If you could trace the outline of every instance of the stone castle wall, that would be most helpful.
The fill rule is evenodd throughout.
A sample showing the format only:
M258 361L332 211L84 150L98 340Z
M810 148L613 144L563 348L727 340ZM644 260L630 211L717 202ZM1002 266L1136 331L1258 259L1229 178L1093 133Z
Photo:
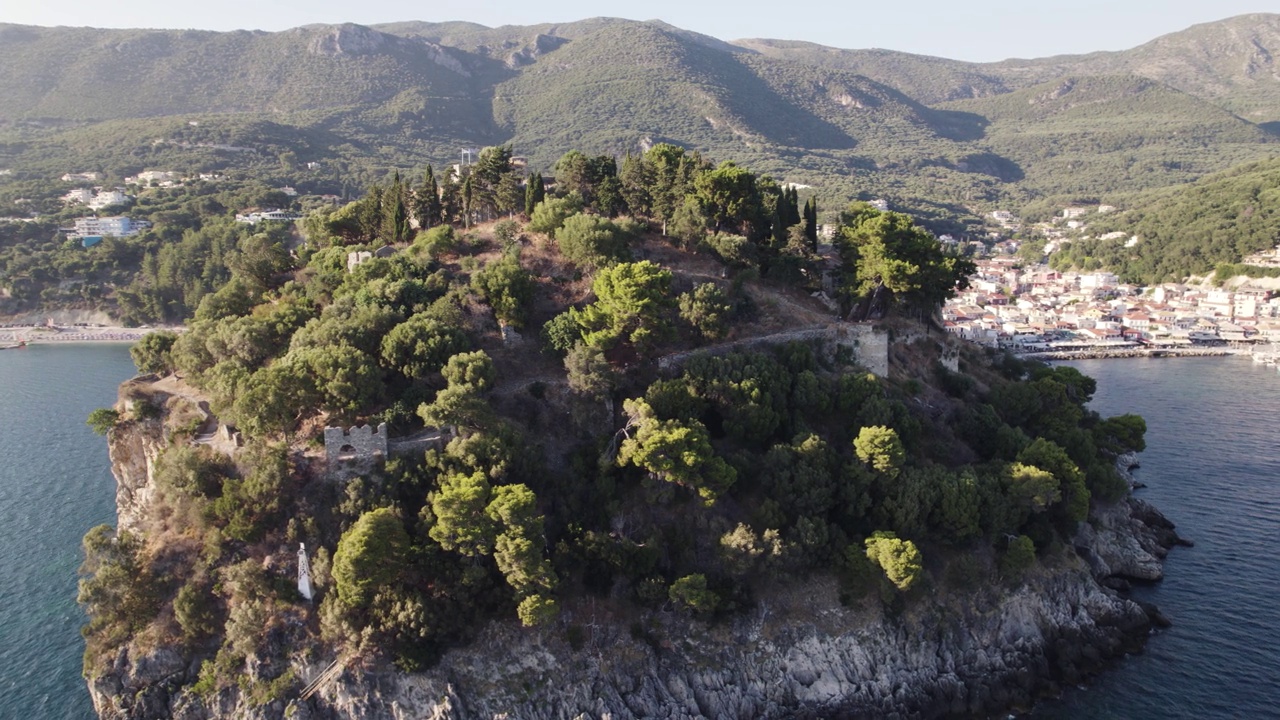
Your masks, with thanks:
M341 427L327 427L324 431L326 458L330 464L343 460L370 460L376 457L386 458L388 454L388 435L386 423L380 423L375 429L367 425L352 427L348 430Z
M887 376L889 371L889 336L885 330L862 324L839 323L832 325L806 328L760 337L751 338L692 351L665 356L659 359L659 368L664 371L680 367L691 358L700 354L720 355L790 342L825 342L832 353L848 352L851 360L879 377Z

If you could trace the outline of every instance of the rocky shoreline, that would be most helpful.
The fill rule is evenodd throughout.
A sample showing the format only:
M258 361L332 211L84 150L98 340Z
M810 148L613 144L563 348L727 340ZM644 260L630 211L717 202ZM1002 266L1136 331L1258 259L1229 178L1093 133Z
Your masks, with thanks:
M876 600L843 607L831 579L812 579L763 595L754 611L711 625L660 611L639 617L604 601L581 600L568 608L557 626L531 631L510 622L492 622L471 645L450 650L440 663L426 672L405 675L347 657L306 701L296 696L254 708L233 688L205 702L190 690L199 669L173 648L156 648L136 658L123 649L109 671L87 681L96 709L103 720L247 718L267 720L529 718L917 718L978 717L1025 708L1104 669L1109 662L1141 648L1153 626L1165 623L1157 609L1126 598L1128 584L1160 580L1164 556L1182 541L1157 509L1132 496L1112 505L1096 508L1070 547L1048 559L1016 587L990 581L961 594L941 586L920 593L898 608L887 610ZM112 459L118 480L121 526L137 526L145 513L152 460L165 441L158 427L112 439ZM333 660L298 651L284 653L300 685L320 677ZM278 648L295 648L286 634L276 639ZM275 676L282 669L264 661L261 670ZM1126 471L1136 461L1128 455L1119 462Z

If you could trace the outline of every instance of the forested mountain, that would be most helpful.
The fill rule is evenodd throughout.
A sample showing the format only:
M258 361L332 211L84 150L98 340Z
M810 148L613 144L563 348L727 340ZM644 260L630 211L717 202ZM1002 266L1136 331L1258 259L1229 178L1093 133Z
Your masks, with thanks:
M277 33L0 27L0 167L15 171L5 182L36 180L78 168L123 175L160 163L183 170L241 168L257 177L333 191L453 159L461 148L509 143L536 168L546 169L570 147L621 156L666 141L755 167L782 180L814 186L831 209L854 197L885 196L900 207L956 216L1053 196L1101 194L1185 182L1236 164L1271 157L1280 148L1269 124L1280 118L1280 83L1270 57L1280 50L1280 15L1253 15L1190 28L1125 52L977 64L882 50L842 50L779 40L724 41L656 22L598 18L573 23L490 28L468 23L308 26ZM0 200L21 197L23 190L0 187Z
M1012 60L987 66L992 74L1014 84L1021 78L1033 81L1075 74L1108 74L1127 73L1143 76L1213 102L1252 122L1275 123L1280 120L1280 68L1273 59L1280 49L1280 14L1251 14L1194 26L1183 31L1166 35L1133 49L1120 52L1102 52L1079 56L1063 56L1030 61Z
M946 104L941 107L979 115L990 123L984 140L994 152L1025 169L1027 184L1051 193L1084 194L1144 189L1188 181L1224 167L1258 157L1258 150L1275 142L1272 134L1205 100L1137 75L1068 76L1010 93Z
M1192 274L1204 276L1223 264L1231 264L1248 255L1273 248L1280 239L1280 160L1273 159L1236 168L1186 185L1143 192L1121 201L1126 211L1091 225L1093 239L1073 241L1052 259L1058 267L1112 267L1134 282L1153 283L1181 279ZM1127 248L1125 241L1096 239L1112 230L1140 237L1138 244Z

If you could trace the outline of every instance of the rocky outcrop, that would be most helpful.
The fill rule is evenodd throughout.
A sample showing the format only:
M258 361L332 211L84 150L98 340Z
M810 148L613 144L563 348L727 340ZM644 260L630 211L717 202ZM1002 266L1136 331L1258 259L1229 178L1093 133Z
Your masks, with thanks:
M134 532L140 531L144 524L156 490L154 472L156 460L170 442L163 421L157 420L131 420L111 430L108 436L108 447L113 473L117 482L116 503L119 529Z
M175 711L175 696L179 694L188 677L188 667L181 654L172 648L162 648L134 659L127 648L122 648L108 670L88 682L95 710L101 718L155 718L182 717Z
M470 73L456 57L442 46L421 39L409 39L387 34L361 25L348 23L340 25L314 28L299 28L294 32L306 32L312 35L307 48L310 54L328 57L347 56L353 57L378 55L395 50L424 53L430 61L457 74L469 77Z
M88 681L97 711L106 720L243 718L312 720L432 718L436 720L590 718L929 718L989 715L1027 706L1102 669L1108 661L1141 648L1158 613L1113 590L1115 578L1159 579L1161 559L1178 540L1171 524L1149 505L1132 497L1096 510L1071 547L1043 560L1021 583L980 582L975 590L959 593L942 586L922 589L888 609L875 599L844 607L831 579L810 579L764 593L754 611L709 625L675 613L653 612L641 616L606 601L579 600L569 606L555 626L530 631L512 622L492 622L470 646L452 649L429 671L407 675L353 661L307 700L299 698L301 685L323 675L329 659L281 640L298 683L285 700L254 708L235 688L204 701L190 690L198 671L170 649L120 653L109 670ZM152 461L163 438L141 427L112 439L112 456L121 485L121 520L145 507ZM274 678L282 669L277 661L261 665Z
M1131 495L1117 503L1093 508L1088 522L1081 525L1074 542L1078 554L1088 562L1095 577L1101 581L1116 579L1123 581L1155 582L1163 579L1163 561L1173 546L1192 544L1177 535L1174 524L1148 503ZM1117 458L1117 470L1131 487L1138 486L1130 471L1138 466L1136 454L1128 453Z
M1042 570L1017 590L988 589L960 598L936 594L915 599L900 616L886 615L876 603L854 608L842 607L830 583L814 582L792 589L788 598L767 598L761 611L723 626L708 626L672 616L651 617L642 632L627 630L624 622L596 617L584 646L575 652L563 639L563 629L538 633L496 623L471 647L451 651L435 670L415 676L351 672L293 711L296 718L430 718L460 720L467 718L792 718L881 717L924 718L987 714L1030 705L1036 698L1097 671L1109 659L1139 647L1149 628L1147 612L1095 583L1084 566L1067 553L1058 566ZM566 622L587 620L581 607Z

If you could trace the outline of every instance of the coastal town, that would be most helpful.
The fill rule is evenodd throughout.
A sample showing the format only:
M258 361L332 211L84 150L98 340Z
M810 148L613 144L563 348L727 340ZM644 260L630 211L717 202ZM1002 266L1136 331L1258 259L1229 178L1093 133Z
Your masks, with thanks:
M1030 262L1018 253L1020 242L999 239L991 245L974 244L981 249L974 260L977 269L968 286L943 306L942 317L946 331L979 344L1047 357L1120 356L1139 354L1248 354L1261 361L1274 363L1280 343L1280 295L1263 281L1251 281L1237 287L1219 287L1204 283L1165 283L1149 287L1125 283L1114 273L1103 271L1059 271L1042 262ZM1053 243L1071 242L1059 228L1084 231L1079 208L1066 208L1057 222L1037 229ZM1259 267L1280 261L1280 249L1246 261ZM998 212L991 215L1006 228L1018 228L1014 216ZM1136 245L1138 237L1114 239ZM1104 206L1092 212L1105 213L1112 209Z

